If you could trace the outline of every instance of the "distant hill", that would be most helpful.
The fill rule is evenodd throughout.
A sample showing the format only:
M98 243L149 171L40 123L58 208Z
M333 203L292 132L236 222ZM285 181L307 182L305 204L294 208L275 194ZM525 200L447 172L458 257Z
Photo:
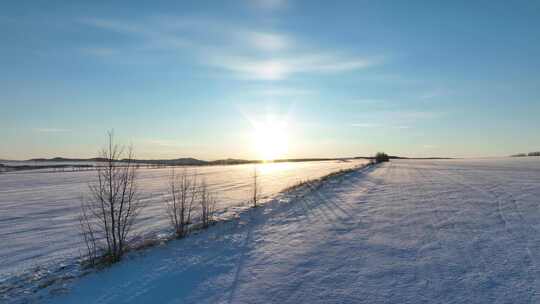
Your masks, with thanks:
M232 165L241 164L258 163L258 161L249 160L237 159L233 159L229 158L229 159L216 160L207 162L208 165Z
M103 161L106 159L104 158L98 158L100 157L83 159L81 158L71 158L55 157L53 158L48 158L50 159L44 158L35 158L27 160L28 161L41 162L87 162L85 161L92 162L96 162Z
M137 159L131 160L136 163L147 164L174 165L205 165L209 163L206 161L200 160L193 158L179 158L177 159ZM73 158L56 157L52 158L36 158L30 159L27 161L38 162L103 162L107 160L106 158L102 158L98 157L94 158ZM129 159L122 159L121 162L127 162Z
M176 159L157 159L149 160L139 159L131 160L135 163L146 164L160 165L183 166L195 165L196 166L201 165L205 165L209 164L209 162L193 158L180 158ZM127 159L126 159L121 160L126 162L129 160Z

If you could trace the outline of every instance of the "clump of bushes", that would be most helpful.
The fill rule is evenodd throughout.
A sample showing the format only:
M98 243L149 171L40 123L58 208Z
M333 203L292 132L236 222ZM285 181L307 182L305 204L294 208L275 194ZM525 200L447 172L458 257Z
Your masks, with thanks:
M386 153L382 152L378 152L375 156L374 158L376 163L388 162L389 161L389 157Z
M176 238L182 238L188 235L190 227L192 224L192 214L195 208L199 207L199 213L200 217L199 222L202 228L207 228L213 223L216 204L214 194L210 191L205 179L198 181L196 173L189 174L186 169L179 175L176 174L173 167L171 174L169 188L171 199L167 204L167 213L169 217L171 226L174 230Z

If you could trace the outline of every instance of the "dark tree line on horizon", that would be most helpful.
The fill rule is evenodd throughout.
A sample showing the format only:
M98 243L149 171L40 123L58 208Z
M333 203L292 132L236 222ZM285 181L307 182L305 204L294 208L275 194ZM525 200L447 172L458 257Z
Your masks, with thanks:
M536 156L540 156L540 151L538 152L521 153L513 155L511 156L513 157L519 157Z

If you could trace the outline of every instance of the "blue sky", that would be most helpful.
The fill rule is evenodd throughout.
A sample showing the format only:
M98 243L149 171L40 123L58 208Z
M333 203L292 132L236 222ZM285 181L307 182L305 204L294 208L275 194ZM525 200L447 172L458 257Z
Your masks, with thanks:
M206 159L259 157L254 137L259 124L282 126L288 146L281 157L321 157L367 155L380 150L404 156L499 156L540 149L540 1L344 1L238 0L233 1L4 1L0 5L0 139L0 158L15 159L57 156L92 157L104 142L107 129L114 129L119 142L133 144L139 158L171 158L190 156Z

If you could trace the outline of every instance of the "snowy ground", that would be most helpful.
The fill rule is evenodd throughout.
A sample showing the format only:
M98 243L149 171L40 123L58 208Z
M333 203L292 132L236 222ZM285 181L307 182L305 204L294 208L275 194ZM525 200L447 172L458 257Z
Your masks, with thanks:
M28 171L0 174L0 303L5 298L5 294L27 292L27 281L39 281L57 271L71 273L77 271L75 264L82 248L77 217L80 210L81 195L88 192L88 183L95 178L95 171L65 172L42 172ZM302 180L313 179L337 170L352 167L366 162L366 159L347 162L335 161L267 164L258 166L263 195L274 195L281 190ZM253 169L253 165L238 165L234 166L214 166L190 168L191 172L196 171L200 179L206 179L211 191L216 191L219 210L243 204L250 197ZM137 233L145 235L162 233L169 227L164 206L167 197L170 169L150 169L146 168L139 171L139 186L143 198L148 205L137 226Z
M513 159L430 161L394 161L374 169L368 169L330 180L321 188L296 199L297 192L279 196L263 207L249 210L237 220L219 224L197 235L137 254L107 270L84 277L68 290L56 289L57 293L68 292L46 300L52 303L540 303L540 161L529 159Z

